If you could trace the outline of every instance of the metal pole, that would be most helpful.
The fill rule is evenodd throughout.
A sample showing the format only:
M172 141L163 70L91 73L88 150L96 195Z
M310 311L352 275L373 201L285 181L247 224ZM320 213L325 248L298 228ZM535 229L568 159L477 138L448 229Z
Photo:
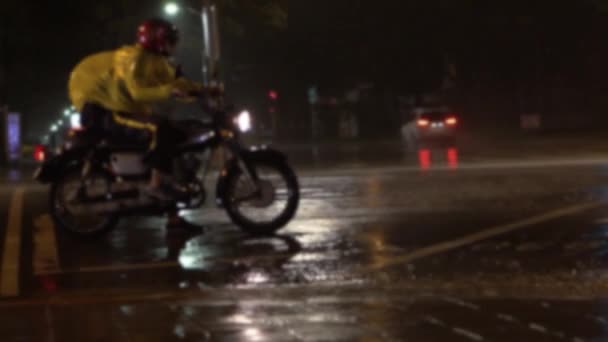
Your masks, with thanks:
M220 68L221 50L220 34L219 25L219 15L217 5L213 4L210 8L210 13L211 23L210 27L211 31L211 48L212 68L212 72L218 79L219 77Z
M201 18L203 34L203 64L202 69L204 82L207 86L212 81L219 81L219 62L221 57L220 44L218 9L212 0L202 0Z
M209 32L209 18L207 10L207 7L203 4L201 11L202 35L202 41L203 47L201 52L202 54L202 67L203 81L205 85L209 85L209 63L210 57L209 52L209 43L210 39Z

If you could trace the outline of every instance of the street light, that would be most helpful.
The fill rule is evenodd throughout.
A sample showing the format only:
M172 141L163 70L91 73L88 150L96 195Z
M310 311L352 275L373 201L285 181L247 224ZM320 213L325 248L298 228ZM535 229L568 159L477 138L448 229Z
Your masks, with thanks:
M210 0L202 0L202 6L200 11L189 7L183 7L190 13L200 17L202 26L203 37L202 35L203 51L202 71L204 84L209 84L210 80L210 74L213 78L217 69L221 54L220 49L217 6ZM176 2L170 2L165 5L164 10L167 15L173 17L177 15L181 11L181 7Z
M50 129L52 133L53 132L57 132L58 128L57 125L52 125Z
M78 113L73 113L70 119L70 125L72 129L79 130L82 128L81 123L81 115Z
M178 15L180 11L180 7L176 3L170 2L165 5L164 10L167 15L172 16Z
M201 12L189 6L186 6L182 7L178 4L174 2L169 2L165 4L164 9L165 14L171 17L174 17L178 15L183 10L185 10L190 13L194 15L199 16L201 15Z

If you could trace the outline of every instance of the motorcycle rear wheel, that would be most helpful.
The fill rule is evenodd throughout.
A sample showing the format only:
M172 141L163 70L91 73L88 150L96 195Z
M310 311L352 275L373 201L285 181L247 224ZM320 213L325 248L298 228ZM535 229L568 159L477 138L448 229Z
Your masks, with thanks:
M104 214L96 213L91 209L87 209L87 205L78 201L78 192L84 190L88 194L102 195L110 192L112 180L108 175L101 171L97 170L93 170L84 182L84 188L82 188L81 173L81 166L69 166L58 180L52 183L50 191L49 202L51 216L55 225L73 236L81 238L92 238L107 234L117 226L119 219L116 214Z

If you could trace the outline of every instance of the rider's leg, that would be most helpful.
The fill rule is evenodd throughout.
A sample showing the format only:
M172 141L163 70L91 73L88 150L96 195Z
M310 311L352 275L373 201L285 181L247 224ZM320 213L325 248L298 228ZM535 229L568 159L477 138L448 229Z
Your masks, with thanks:
M152 136L152 140L150 146L150 154L149 162L153 168L149 184L152 195L156 189L161 190L162 186L170 177L172 169L172 163L175 146L184 140L185 136L182 131L173 126L168 120L154 117L149 117L135 116L122 113L118 114L114 112L113 117L114 122L118 125L132 129L148 131ZM173 231L186 231L190 233L203 233L203 228L192 224L180 217L176 207L167 211L167 228ZM163 198L162 193L159 196Z
M165 119L158 122L154 150L158 159L155 164L158 168L153 170L151 182L152 186L157 185L162 185L163 179L171 180L173 161L173 157L176 151L176 146L185 140L185 133ZM167 211L167 221L166 228L170 231L184 231L190 233L199 234L204 232L204 228L190 223L178 215L179 211L176 207Z
M120 113L114 113L114 120L117 124L137 130L146 130L150 132L153 138L149 147L150 149L146 161L152 170L149 186L144 191L150 196L162 200L170 201L184 194L174 182L172 178L172 168L174 158L178 144L185 140L185 133L173 125L168 119L150 115L136 115Z
M152 168L152 171L149 186L153 188L160 188L163 180L163 173L158 166L163 158L155 156L157 152L155 150L158 143L158 139L157 135L159 128L159 124L160 120L156 117L152 116L135 115L124 113L113 113L113 121L119 126L138 131L144 131L150 134L151 138L150 149L151 157L149 161Z
M151 156L150 161L155 170L154 174L155 180L159 180L163 177L170 178L172 174L173 160L173 156L175 152L177 144L182 138L177 130L167 119L161 119L156 122L156 129L154 138L150 146Z
M185 139L185 134L174 126L168 119L161 119L156 123L157 127L155 138L150 147L150 152L151 154L149 160L150 164L153 168L150 184L151 187L159 188L164 183L172 183L173 167L173 162L176 151L176 146Z
M152 169L150 181L150 187L154 188L158 188L162 185L163 175L160 170L156 169Z
M86 131L91 143L96 143L105 137L109 128L108 123L111 119L112 113L107 109L94 103L86 103L81 110L81 122L82 126Z

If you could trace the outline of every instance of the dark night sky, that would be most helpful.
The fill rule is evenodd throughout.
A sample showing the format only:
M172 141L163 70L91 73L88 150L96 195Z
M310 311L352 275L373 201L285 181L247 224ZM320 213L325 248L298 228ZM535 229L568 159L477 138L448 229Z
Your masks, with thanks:
M496 89L505 94L532 92L536 96L540 89L555 84L600 96L607 87L608 23L606 16L594 7L591 0L532 1L430 0L406 1L316 0L289 0L289 29L285 32L273 32L258 25L247 15L237 14L236 18L247 26L240 36L225 33L224 50L227 61L228 81L234 97L245 103L262 98L269 87L277 87L292 93L295 103L308 85L317 84L330 92L339 94L359 82L370 81L401 94L432 90L440 85L449 66L456 70L459 87L470 92L473 88ZM60 6L57 2L4 0L0 12L0 88L0 99L28 117L29 133L42 133L67 104L66 84L70 69L85 55L131 42L136 23L147 17L161 15L162 1L106 1L94 3L76 0L62 0ZM184 39L179 56L190 75L199 76L200 27L196 18L183 15L176 22L182 31ZM594 108L603 111L603 103L597 101Z
M338 92L346 85L353 86L358 81L370 81L386 91L403 95L437 92L449 69L456 86L444 97L461 111L490 123L504 119L511 120L522 112L541 112L550 116L604 117L608 107L606 96L608 68L608 21L605 13L596 6L604 1L579 0L537 1L509 0L486 1L480 0L375 1L341 0L330 1L312 0L290 7L290 27L297 39L288 43L310 46L307 56L300 59L300 65L316 65L316 74L303 67L300 77L320 80L330 92Z
M134 31L119 27L112 22L111 13L134 13L126 4L123 9L118 6L113 8L106 3L96 4L89 2L73 0L61 0L60 5L56 2L40 1L32 2L26 1L4 0L0 17L1 32L0 58L6 74L5 78L0 77L0 102L5 101L11 108L22 112L27 120L29 136L43 133L60 114L68 103L67 92L67 81L71 68L83 57L96 51L110 48L130 41ZM139 14L127 15L124 26L132 26L139 20L152 14L145 8L160 8L160 1L141 1L141 8L136 9ZM116 32L108 32L106 28L111 25L116 28Z

